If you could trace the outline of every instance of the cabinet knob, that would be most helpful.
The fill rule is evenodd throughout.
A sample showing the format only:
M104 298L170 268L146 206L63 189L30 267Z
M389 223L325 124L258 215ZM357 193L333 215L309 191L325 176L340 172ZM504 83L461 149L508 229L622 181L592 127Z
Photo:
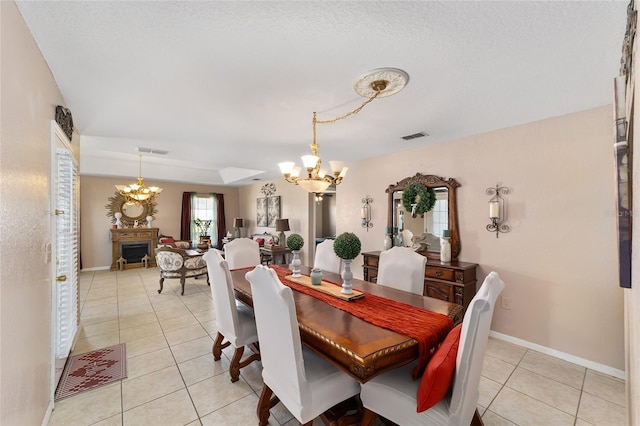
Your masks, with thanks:
M442 276L442 271L437 271L436 270L435 275L439 277Z

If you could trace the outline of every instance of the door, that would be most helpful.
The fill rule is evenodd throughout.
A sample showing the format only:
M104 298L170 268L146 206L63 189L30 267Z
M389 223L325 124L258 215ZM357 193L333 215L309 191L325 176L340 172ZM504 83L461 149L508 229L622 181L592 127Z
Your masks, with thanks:
M63 370L65 363L74 343L78 328L78 316L79 226L78 216L79 208L78 167L73 157L70 144L66 136L56 123L52 122L52 227L52 260L53 286L52 290L53 330L53 371L52 392L54 392Z

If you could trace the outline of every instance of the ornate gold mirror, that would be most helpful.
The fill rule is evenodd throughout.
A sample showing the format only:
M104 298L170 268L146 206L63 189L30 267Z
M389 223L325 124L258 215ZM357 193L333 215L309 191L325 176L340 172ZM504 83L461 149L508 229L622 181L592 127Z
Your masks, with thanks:
M147 216L153 216L157 213L156 204L155 202L143 202L136 204L129 204L125 202L125 197L116 191L113 196L109 197L109 203L105 207L107 211L106 215L110 217L113 224L116 223L115 213L121 213L122 215L120 220L124 228L132 228L137 219L139 226L144 226Z
M446 180L441 177L418 173L414 176L408 177L390 186L385 190L388 194L388 213L387 228L395 234L405 230L404 235L412 235L420 242L427 246L426 250L417 250L420 254L433 259L440 259L440 238L443 230L449 230L452 260L457 259L461 248L458 225L456 191L460 184L452 178ZM433 208L425 214L413 214L403 206L403 193L411 184L420 184L432 190L435 200ZM412 246L412 243L404 242L408 246Z

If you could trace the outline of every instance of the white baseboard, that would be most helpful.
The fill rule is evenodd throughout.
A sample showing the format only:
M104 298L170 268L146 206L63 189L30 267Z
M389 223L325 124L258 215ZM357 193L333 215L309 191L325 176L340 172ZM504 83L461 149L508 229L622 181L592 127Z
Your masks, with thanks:
M87 272L105 270L109 270L110 268L110 266L102 266L98 267L86 268L81 269L80 273L81 272Z
M624 380L626 379L625 371L618 369L569 354L533 343L524 340L500 333L494 331L490 331L490 336L495 338L546 354L602 373Z

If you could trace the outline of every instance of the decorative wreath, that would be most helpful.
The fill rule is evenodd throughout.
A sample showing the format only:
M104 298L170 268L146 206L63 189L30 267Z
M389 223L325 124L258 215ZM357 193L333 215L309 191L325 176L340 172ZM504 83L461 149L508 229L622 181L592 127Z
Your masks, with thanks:
M431 188L429 188L422 184L415 183L410 185L403 191L402 198L402 203L406 211L415 215L422 215L434 208L436 198L435 191ZM414 212L413 209L413 204L417 204Z

